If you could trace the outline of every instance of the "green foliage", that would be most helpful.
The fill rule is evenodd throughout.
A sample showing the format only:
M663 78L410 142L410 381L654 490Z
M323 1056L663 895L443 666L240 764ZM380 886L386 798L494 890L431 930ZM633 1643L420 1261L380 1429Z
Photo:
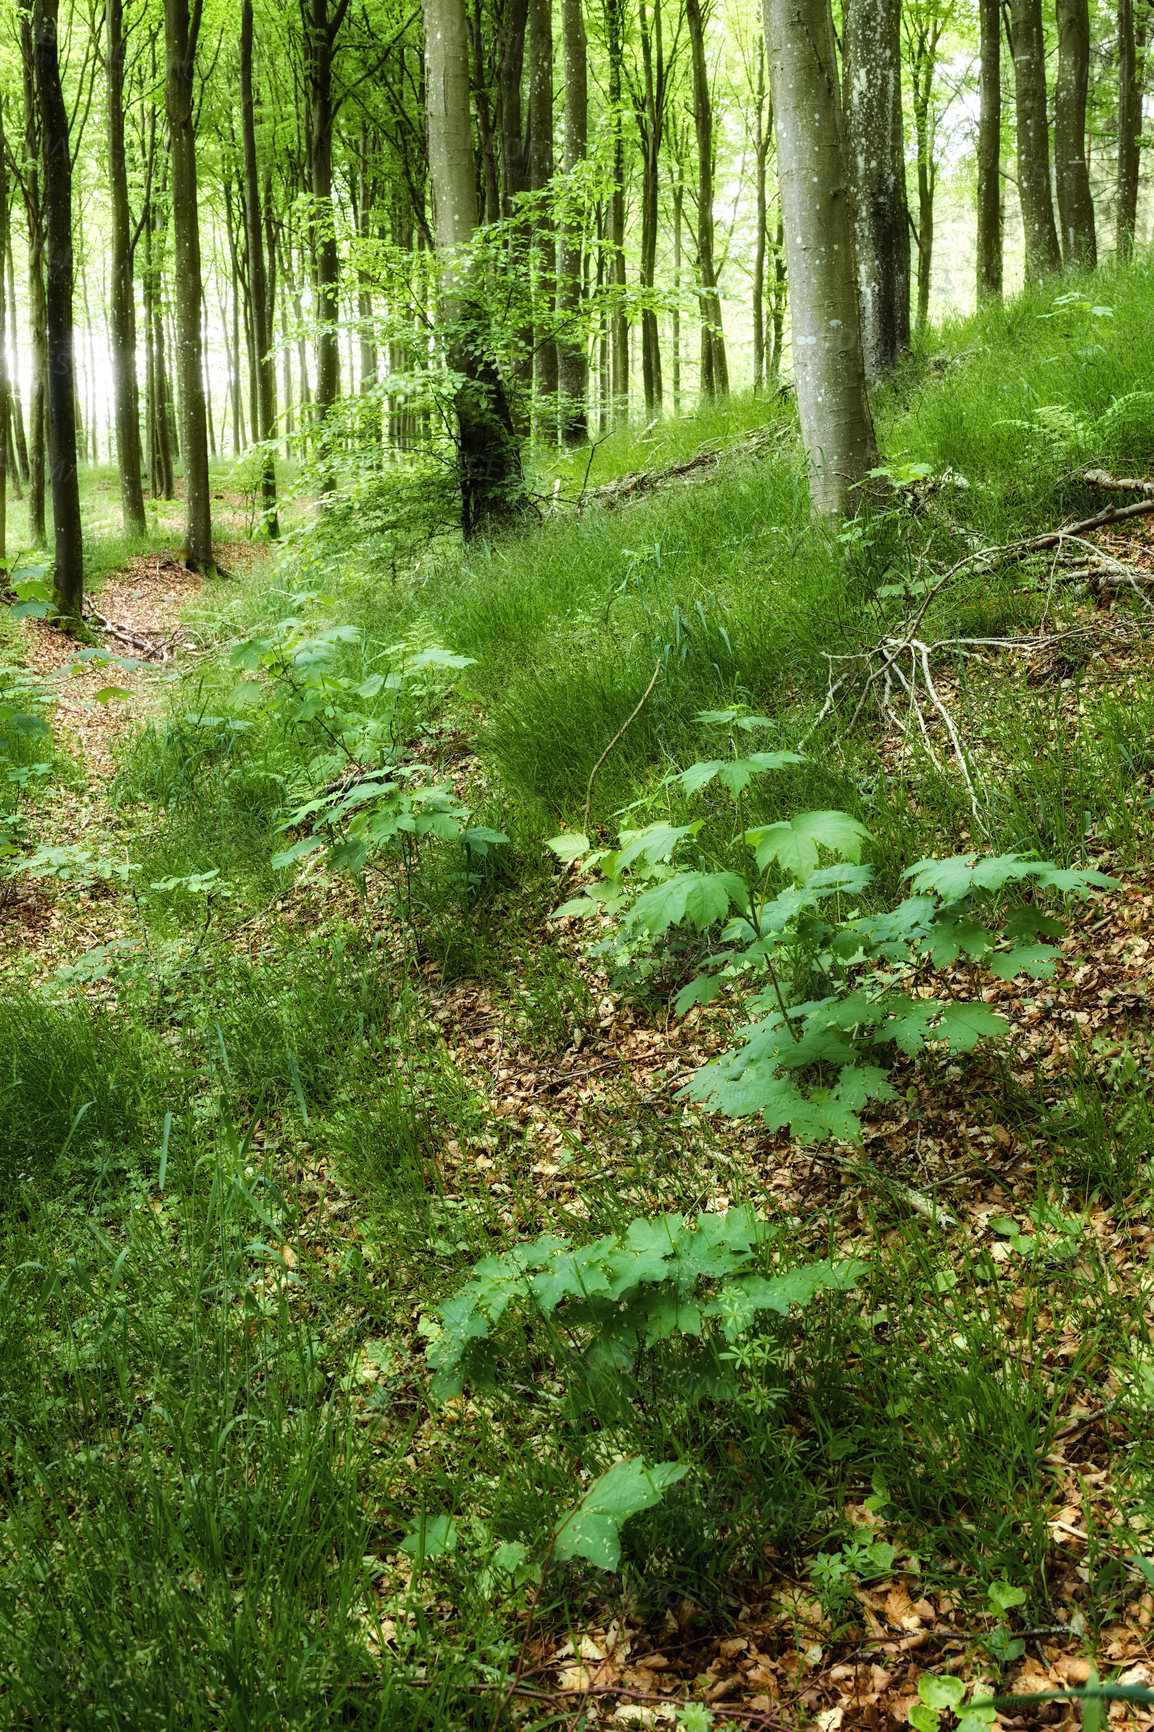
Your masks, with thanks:
M721 1215L701 1215L692 1226L681 1213L634 1221L625 1231L579 1247L552 1233L477 1265L471 1280L438 1308L425 1361L434 1370L433 1393L441 1399L460 1393L467 1381L493 1382L501 1358L495 1331L507 1312L539 1314L570 1339L580 1341L580 1356L591 1371L628 1369L638 1349L678 1335L698 1338L713 1325L730 1344L748 1330L760 1312L787 1313L791 1305L806 1305L820 1290L851 1287L862 1266L851 1263L813 1263L768 1278L748 1268L765 1233L751 1208L742 1207Z
M742 874L704 869L675 873L671 857L687 839L699 841L704 820L675 828L661 822L623 835L619 851L583 854L584 837L556 837L548 845L565 861L601 869L602 879L558 911L564 915L618 914L624 941L662 938L673 926L689 924L699 932L725 923L704 971L676 997L678 1011L709 1001L739 978L752 985L752 1021L738 1048L699 1070L684 1092L734 1118L760 1114L771 1131L787 1127L800 1141L853 1140L861 1135L861 1111L870 1101L893 1098L887 1074L898 1054L910 1057L938 1049L964 1054L1005 1026L981 1001L934 998L921 985L919 976L958 965L1004 980L1052 975L1062 923L1030 901L1001 907L1002 894L1015 887L1081 896L1116 883L1101 872L1064 869L1016 854L921 860L903 874L914 893L891 909L870 913L861 908L873 875L860 858L870 832L848 813L826 810L738 832L754 864ZM726 766L703 762L675 778L697 792ZM750 760L736 760L732 783L738 824ZM792 754L762 754L750 772L763 773L793 760ZM658 879L639 891L636 880Z
M657 1504L666 1488L683 1478L690 1471L686 1465L667 1462L648 1467L638 1460L627 1460L616 1463L597 1479L575 1507L559 1524L553 1539L553 1555L559 1559L580 1557L605 1570L616 1570L620 1562L622 1525L629 1517Z

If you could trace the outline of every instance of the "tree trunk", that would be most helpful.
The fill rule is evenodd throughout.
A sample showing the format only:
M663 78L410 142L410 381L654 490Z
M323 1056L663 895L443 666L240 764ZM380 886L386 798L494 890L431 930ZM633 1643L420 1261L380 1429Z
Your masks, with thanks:
M1036 283L1060 271L1062 262L1054 216L1051 188L1044 36L1040 0L1010 0L1011 36L1015 73L1018 181L1025 241L1025 271L1027 282Z
M774 245L774 277L772 311L773 336L772 359L772 374L775 378L780 373L787 291L787 272L783 222L780 210L779 199L779 212Z
M261 473L262 514L268 536L275 539L279 533L274 449L275 427L275 357L273 353L261 203L255 137L255 102L253 88L253 0L242 0L240 41L241 109L245 231L248 262L249 299L255 361L254 436L266 446Z
M319 485L323 496L336 486L331 467L330 441L324 427L339 394L340 364L337 324L339 311L339 260L332 193L333 104L332 85L335 44L350 0L341 0L330 18L328 0L302 0L306 37L306 56L309 109L309 171L314 241L316 308L318 327L314 411L322 473Z
M531 191L543 194L553 177L553 135L554 129L552 0L529 0L529 170ZM555 439L558 378L558 358L555 334L556 262L556 240L552 218L546 210L539 208L533 220L533 273L536 299L542 318L535 321L534 370L539 415L551 439Z
M143 537L146 527L142 481L138 389L136 371L136 326L132 238L125 149L124 106L125 61L127 48L123 20L123 0L106 0L107 51L106 84L110 224L109 231L110 261L109 328L116 437L122 513L125 530Z
M659 177L666 104L666 73L662 32L661 0L653 0L652 22L647 13L645 0L639 0L639 27L643 75L641 88L634 91L634 103L641 147L641 243L638 280L643 293L642 315L642 382L646 413L650 418L660 412L663 393L658 319L654 299L659 211Z
M629 410L629 331L624 297L626 285L625 234L625 177L623 111L624 22L622 0L604 0L608 77L609 121L612 139L611 182L608 216L607 280L612 289L609 338L610 382L614 418L627 421Z
M980 74L980 113L977 146L978 187L977 234L977 294L979 302L1001 299L1003 282L1001 150L1001 129L1002 109L1000 71L1001 20L999 0L979 0Z
M758 44L758 69L755 99L755 252L752 289L752 314L755 393L762 389L766 374L765 276L768 245L767 163L772 115L766 125L765 102L765 40Z
M1135 237L1139 186L1143 96L1139 65L1139 33L1136 27L1136 0L1118 0L1117 27L1119 81L1118 94L1118 131L1116 225L1116 247L1119 258L1126 262L1132 255Z
M83 545L77 468L73 339L73 275L71 155L68 117L61 88L57 35L57 0L35 0L33 11L35 82L41 121L46 258L47 267L45 304L48 371L48 446L53 508L56 606L61 614L79 623L83 600Z
M175 240L175 287L181 435L184 481L184 539L180 556L193 570L214 574L205 387L202 360L202 285L197 195L197 172L193 109L195 57L203 0L181 0L165 0L166 47L167 55L165 92L171 154L173 220Z
M1090 29L1088 0L1057 0L1057 15L1059 58L1054 97L1054 159L1063 264L1094 270L1097 261L1095 219L1086 152L1086 118L1090 49Z
M9 447L9 471L17 498L21 497L21 485L27 486L29 481L29 459L24 427L21 396L16 372L9 366L11 419L13 442ZM6 258L6 269L12 338L11 359L15 363L16 315L15 275L11 231L11 216L9 215ZM15 464L13 464L13 449L15 454Z
M497 83L501 145L501 211L506 221L514 216L521 196L530 187L526 133L523 127L521 89L528 28L528 0L501 0L497 32L498 54ZM527 422L520 403L532 380L533 331L530 318L521 316L516 328L510 376L517 389L517 415L523 427ZM523 234L518 231L510 236L508 266L511 281L520 283L523 294L529 277L528 252Z
M586 347L580 321L583 296L583 266L582 227L579 212L575 208L563 214L560 230L558 305L560 332L558 355L561 439L569 447L584 444L588 436ZM567 178L587 155L587 40L581 0L561 0L561 21L564 62L565 110L562 169Z
M476 183L471 138L469 58L465 0L424 0L429 177L433 198L437 261L440 271L440 323L451 368L462 377L455 398L463 531L466 536L500 527L521 507L523 492L520 455L505 394L489 352L483 298L472 286L469 251L476 227Z
M681 160L675 163L675 180L672 191L673 223L673 302L671 318L672 379L674 414L679 416L681 412L681 298L682 276L682 245L684 190Z
M704 17L699 0L685 0L685 13L690 42L695 126L698 154L698 216L697 235L701 304L701 393L703 397L726 398L729 389L727 361L713 253L714 227L713 202L713 120L704 43Z
M829 0L762 0L771 76L781 202L792 299L792 338L799 418L810 471L811 503L815 514L831 521L853 512L862 496L861 485L878 462L867 392L860 334L853 241L842 146L835 50Z
M0 98L0 586L7 587L7 488L10 457L9 429L11 413L7 336L7 303L4 264L10 244L10 217L8 199L7 147L3 116L3 102Z
M28 240L29 317L31 329L31 368L28 439L29 453L28 507L31 542L36 546L46 546L46 382L48 373L44 268L44 215L41 204L39 172L40 140L35 86L33 27L30 12L22 9L20 18L25 130L25 194Z
M844 123L864 356L868 378L892 371L910 343L910 244L902 111L900 0L848 0L844 8L843 55Z

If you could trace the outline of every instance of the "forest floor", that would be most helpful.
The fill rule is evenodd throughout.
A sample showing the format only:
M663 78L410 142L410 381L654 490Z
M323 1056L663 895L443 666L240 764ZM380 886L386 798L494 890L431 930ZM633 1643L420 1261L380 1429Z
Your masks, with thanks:
M826 762L766 798L758 817L842 805L869 823L888 894L914 859L974 846L977 824L945 718L964 730L966 767L983 796L987 843L1113 874L1118 886L1069 903L1054 977L980 982L967 965L936 972L943 997L979 997L1007 1020L1004 1038L972 1054L899 1060L893 1101L863 1112L864 1138L812 1146L685 1103L679 1087L733 1041L740 997L675 1016L671 1003L702 949L597 953L616 925L554 914L585 877L557 865L541 838L580 817L592 768L644 690L656 637L664 681L596 779L593 830L611 840L614 812L680 821L665 772L710 750L695 714L744 689L757 709L784 701L782 744L801 738L822 707L825 617L853 615L860 549L792 542L796 586L821 604L808 638L780 567L750 525L783 460L772 420L764 443L693 484L537 530L521 552L417 554L405 585L376 550L297 538L277 561L241 542L223 551L232 578L204 586L154 551L107 574L93 598L118 665L81 664L47 625L9 627L7 659L44 681L20 696L54 731L9 739L10 766L49 765L47 796L25 775L0 927L9 990L0 1015L0 1154L11 1194L0 1219L0 1693L16 1723L62 1726L736 1726L882 1730L995 1693L1021 1697L1100 1677L1154 1686L1154 1245L1150 1057L1154 930L1154 691L1143 574L1154 569L1146 518L1091 534L1138 583L1064 574L1046 557L977 577L934 621L937 637L996 640L941 667L922 730L895 706L825 746ZM494 1338L494 1380L436 1400L425 1357L477 1262L551 1232L576 1245L672 1210L703 1223L751 1206L763 1224L765 1267L856 1260L856 1287L800 1309L737 1353L735 1393L693 1396L691 1363L648 1350L619 1386L584 1382L581 1325L550 1330L516 1307ZM435 840L348 874L317 852L274 866L276 851L308 837L303 795L330 800L367 771L343 739L355 713L359 753L384 732L508 842L479 864ZM686 1466L685 1482L624 1525L617 1568L552 1558L567 1510L619 1460ZM960 535L963 552L1082 518L1109 500L1076 480L1085 458L1143 475L1148 454L1105 446L1054 463L1070 481ZM932 494L867 552L870 569L900 571L903 546L944 570ZM686 428L684 450L618 452L624 474L681 463L712 427ZM1023 1702L997 1715L1004 1726L1076 1723L1073 1707ZM474 657L474 667L414 662L436 642ZM758 624L774 584L787 651ZM1149 1710L1115 1703L1110 1722L1154 1726ZM762 574L746 601L723 563ZM922 439L933 406L933 383L914 392ZM328 707L300 710L318 666Z

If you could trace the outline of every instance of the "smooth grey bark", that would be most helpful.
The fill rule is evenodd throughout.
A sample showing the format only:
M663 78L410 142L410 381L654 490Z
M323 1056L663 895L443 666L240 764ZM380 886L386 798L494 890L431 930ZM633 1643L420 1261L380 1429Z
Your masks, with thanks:
M542 194L552 181L554 120L552 0L529 0L529 175L531 191ZM556 296L556 242L553 221L547 211L539 207L534 216L532 241L533 269L538 306L545 312L544 329L535 329L534 354L535 381L540 413L555 436L558 381L558 358L553 316Z
M946 14L932 7L928 12L915 16L907 39L910 79L910 97L914 121L918 199L916 294L918 331L923 331L928 320L933 257L934 227L934 201L936 186L936 117L933 102L939 47Z
M1027 282L1036 283L1060 271L1062 262L1055 221L1051 188L1044 35L1040 0L1010 0L1011 42L1014 63L1017 130L1017 169L1025 245L1025 273Z
M106 0L106 107L110 221L110 289L108 309L115 423L121 506L125 530L143 536L147 529L143 493L138 386L136 372L136 323L132 233L125 148L124 91L127 44L124 30L123 0Z
M9 428L11 419L11 398L8 365L7 326L7 300L4 264L10 244L10 218L8 198L7 144L4 125L3 101L0 97L0 584L7 584L7 487L10 458Z
M558 348L558 374L561 439L566 446L582 445L588 437L586 347L579 323L583 298L583 258L581 221L575 208L564 215L560 225L558 265L558 306L560 333ZM562 165L564 176L569 176L586 157L588 122L588 74L587 41L582 0L561 0L565 106Z
M1147 24L1147 7L1139 0L1118 0L1117 15L1118 77L1118 131L1116 197L1116 250L1122 261L1132 257L1136 229L1143 119L1141 60L1140 49L1144 46Z
M713 121L704 43L704 14L699 0L685 0L685 13L690 45L694 116L698 155L698 210L697 239L701 313L701 392L704 397L725 398L729 391L728 368L713 249L714 234Z
M911 261L902 111L900 0L846 0L843 13L843 91L844 125L864 356L868 378L891 371L910 346Z
M763 0L763 14L770 68L782 216L792 303L792 346L801 432L809 463L811 503L815 515L833 521L853 512L863 496L862 485L877 462L877 450L868 398L860 332L852 230L843 153L837 67L829 0Z
M458 378L454 399L463 531L467 537L483 530L498 528L521 508L523 493L520 453L504 391L489 352L485 306L472 285L469 251L477 223L477 189L471 134L468 29L464 0L424 0L429 178L433 201L435 242L440 278L440 317L449 363Z
M1063 264L1094 270L1097 262L1095 216L1086 151L1086 116L1090 55L1090 26L1088 0L1056 0L1058 39L1058 67L1054 93L1053 135L1057 200Z
M661 0L653 0L652 20L647 13L645 0L639 0L639 26L643 79L640 88L634 87L633 100L641 147L641 251L638 284L650 293L648 305L643 305L641 318L643 393L647 416L659 412L663 393L658 317L651 295L655 287L659 205L659 172L667 103L667 70L663 37Z
M501 215L507 220L515 215L521 195L529 189L528 139L522 113L522 85L528 29L528 0L501 0L497 21L497 90L501 152ZM518 320L510 372L518 391L518 413L523 423L521 402L531 381L533 336L531 321L526 317ZM527 281L529 269L526 237L518 229L510 237L508 265L511 281Z
M754 392L760 391L765 381L767 355L766 342L767 333L765 313L765 278L768 244L767 160L772 133L772 111L766 115L765 45L763 39L759 43L757 82L754 94L755 226L755 254L752 289L752 323L754 362Z
M21 486L27 486L29 481L29 460L18 379L9 369L12 443L9 447L9 469L16 497L21 498ZM6 272L14 354L15 346L16 310L15 274L11 232L11 216L7 238ZM13 465L13 450L16 455Z
M242 0L240 40L241 118L243 169L244 219L248 272L249 310L254 356L254 380L253 425L256 438L267 446L261 473L262 514L268 536L275 539L279 533L274 447L275 434L275 373L260 190L255 131L256 110L253 83L253 0Z
M979 64L980 112L977 145L978 190L977 195L977 294L979 302L1001 299L1003 286L1003 244L1001 179L1000 175L1002 106L1000 57L1001 37L1000 0L979 0Z
M616 419L627 420L629 411L629 332L624 298L627 278L625 251L625 171L623 113L624 20L622 0L603 0L608 68L608 101L612 143L611 172L611 192L608 209L606 279L611 288L617 291L613 296L609 320L610 389L613 402L613 414Z
M337 38L347 13L350 0L340 0L331 15L328 0L301 0L301 13L305 36L306 84L308 103L308 159L314 245L314 273L318 330L314 413L318 436L318 450L322 461L321 494L330 492L335 483L327 464L330 454L325 425L339 394L340 362L337 324L339 312L339 261L333 200L333 133L335 113L333 95L333 68Z
M202 352L202 278L197 196L197 173L193 107L195 61L203 1L165 0L166 54L165 98L170 140L173 222L175 241L175 299L184 491L184 536L180 557L190 568L207 574L216 571L212 534L206 399Z
M35 83L33 25L31 14L25 8L20 15L20 27L25 129L25 164L24 189L28 242L29 319L31 330L31 372L29 398L28 450L29 454L28 507L31 539L36 546L46 545L46 384L48 371L44 267L44 215L42 207L39 168L41 144Z
M54 522L54 588L56 605L60 613L78 624L82 614L84 570L77 460L73 308L72 183L69 123L61 86L57 32L58 0L34 0L33 17L35 83L41 122L46 263L45 307L48 372L48 451Z

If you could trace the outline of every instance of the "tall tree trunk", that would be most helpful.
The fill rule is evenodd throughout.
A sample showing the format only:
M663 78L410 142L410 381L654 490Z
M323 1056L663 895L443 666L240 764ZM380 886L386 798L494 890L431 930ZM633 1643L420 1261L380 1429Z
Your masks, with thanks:
M242 0L240 40L241 108L245 232L248 263L250 311L255 357L255 402L253 406L254 435L267 446L261 470L262 512L267 534L274 539L279 533L274 449L275 427L275 357L273 353L262 213L255 136L255 102L253 86L253 0Z
M1054 98L1054 150L1057 199L1063 261L1066 265L1094 269L1097 262L1095 217L1086 152L1086 115L1090 51L1090 26L1088 0L1057 0L1057 17L1059 56Z
M713 199L713 124L704 41L704 17L700 0L685 0L685 14L690 40L695 128L698 153L698 215L697 236L701 302L701 392L704 397L725 398L729 391L728 370L713 252L714 228Z
M318 337L314 409L322 471L320 489L323 496L336 486L331 466L331 443L325 426L340 391L340 363L337 325L339 310L339 259L332 192L333 104L333 60L337 38L350 0L340 0L330 17L328 0L302 0L306 37L307 82L309 103L309 172L313 224Z
M521 89L528 28L529 0L501 0L497 29L498 55L497 82L501 147L501 212L506 221L515 215L521 195L529 189L529 170L526 131L523 125ZM519 425L524 428L528 421L522 405L533 376L533 331L527 305L516 329L510 373L516 390L515 401ZM511 280L526 285L529 277L528 250L520 224L510 237L508 265Z
M175 291L184 491L184 538L180 556L193 570L214 574L205 385L202 361L202 283L197 195L197 173L193 107L195 57L202 12L202 0L178 0L165 0L166 48L167 55L165 93L170 138L173 220L175 240Z
M846 142L863 348L868 378L891 371L910 344L910 244L902 108L900 0L845 0L843 34L844 135Z
M9 371L11 415L13 443L9 448L9 471L17 497L21 497L20 488L29 484L29 458L24 426L20 388L17 373L16 344L17 310L14 263L11 232L11 216L9 216L9 229L7 239L6 270L12 339ZM15 464L11 461L15 451Z
M684 184L680 156L675 165L675 179L672 192L673 236L673 303L671 317L672 383L674 414L679 416L681 412L681 309Z
M533 221L533 273L537 304L543 318L535 323L534 366L538 413L549 438L556 439L557 421L558 358L555 334L556 242L553 220L547 210L539 207ZM543 194L553 177L553 142L554 122L552 0L530 0L529 145L530 190Z
M772 352L772 374L775 378L780 373L787 292L787 270L783 222L779 201L779 212L774 245L774 273L772 311L773 341Z
M646 0L639 0L639 21L644 85L634 96L642 153L641 244L639 283L645 294L642 307L642 377L646 414L651 417L660 412L663 391L657 309L652 303L656 280L656 260L659 211L659 177L666 104L666 73L662 31L661 0L653 0L652 23L647 15Z
M772 123L772 112L767 119L765 111L765 45L763 39L758 46L758 65L755 116L755 253L752 290L752 312L755 394L764 386L766 373L765 279L768 244L767 162Z
M440 272L440 321L451 366L461 377L455 400L463 530L466 536L499 526L521 507L523 489L520 455L506 398L486 341L484 306L472 283L469 251L476 227L476 183L471 135L468 29L464 0L424 0L429 176L433 197L437 261Z
M11 416L11 399L8 366L7 319L7 301L4 264L10 244L10 217L8 196L7 144L4 125L3 101L0 97L0 586L7 585L7 495L8 473L11 461L9 431Z
M1011 38L1015 72L1018 183L1025 239L1025 268L1027 282L1038 283L1061 269L1061 256L1055 223L1051 188L1044 36L1040 0L1010 0Z
M608 103L612 142L611 185L608 214L607 280L612 290L609 337L610 381L614 417L626 421L629 411L629 331L625 304L626 272L625 245L625 177L623 107L624 22L622 0L603 0L606 31L606 48L608 64Z
M1142 82L1139 69L1139 37L1144 40L1146 21L1142 0L1117 0L1117 29L1119 81L1118 92L1118 135L1116 201L1116 247L1119 258L1126 262L1132 255L1136 230L1142 127ZM1136 25L1136 15L1141 9L1143 27L1140 32Z
M877 466L877 451L867 393L859 323L856 276L842 143L834 39L829 0L762 0L771 76L781 202L792 302L792 336L799 416L810 472L811 503L816 516L835 520L854 510L870 470Z
M979 0L980 112L977 146L978 189L977 232L977 294L979 302L1001 299L1003 286L1001 143L1002 108L1000 58L1001 32L1000 0Z
M79 623L83 604L83 545L77 467L73 338L73 246L70 128L61 86L57 34L58 0L34 0L33 17L35 82L40 111L44 181L43 188L47 272L45 301L48 371L48 445L53 507L56 606L61 614Z
M110 217L110 257L109 332L112 366L114 409L122 515L126 531L143 536L146 530L142 480L138 389L136 371L136 326L132 236L125 150L124 103L125 60L127 48L123 19L123 0L106 0L107 55L106 64L107 143Z
M588 437L586 344L579 324L583 297L582 223L576 207L563 215L560 229L558 307L561 332L558 347L562 442L569 447L583 444ZM565 108L562 169L567 179L587 154L587 43L582 0L560 0L564 66Z
M33 25L30 13L22 9L20 16L25 132L25 197L28 239L29 318L31 329L31 368L28 435L29 457L28 508L31 540L36 547L46 545L46 384L48 372L44 268L44 215L41 203L39 165L41 143L35 86Z

